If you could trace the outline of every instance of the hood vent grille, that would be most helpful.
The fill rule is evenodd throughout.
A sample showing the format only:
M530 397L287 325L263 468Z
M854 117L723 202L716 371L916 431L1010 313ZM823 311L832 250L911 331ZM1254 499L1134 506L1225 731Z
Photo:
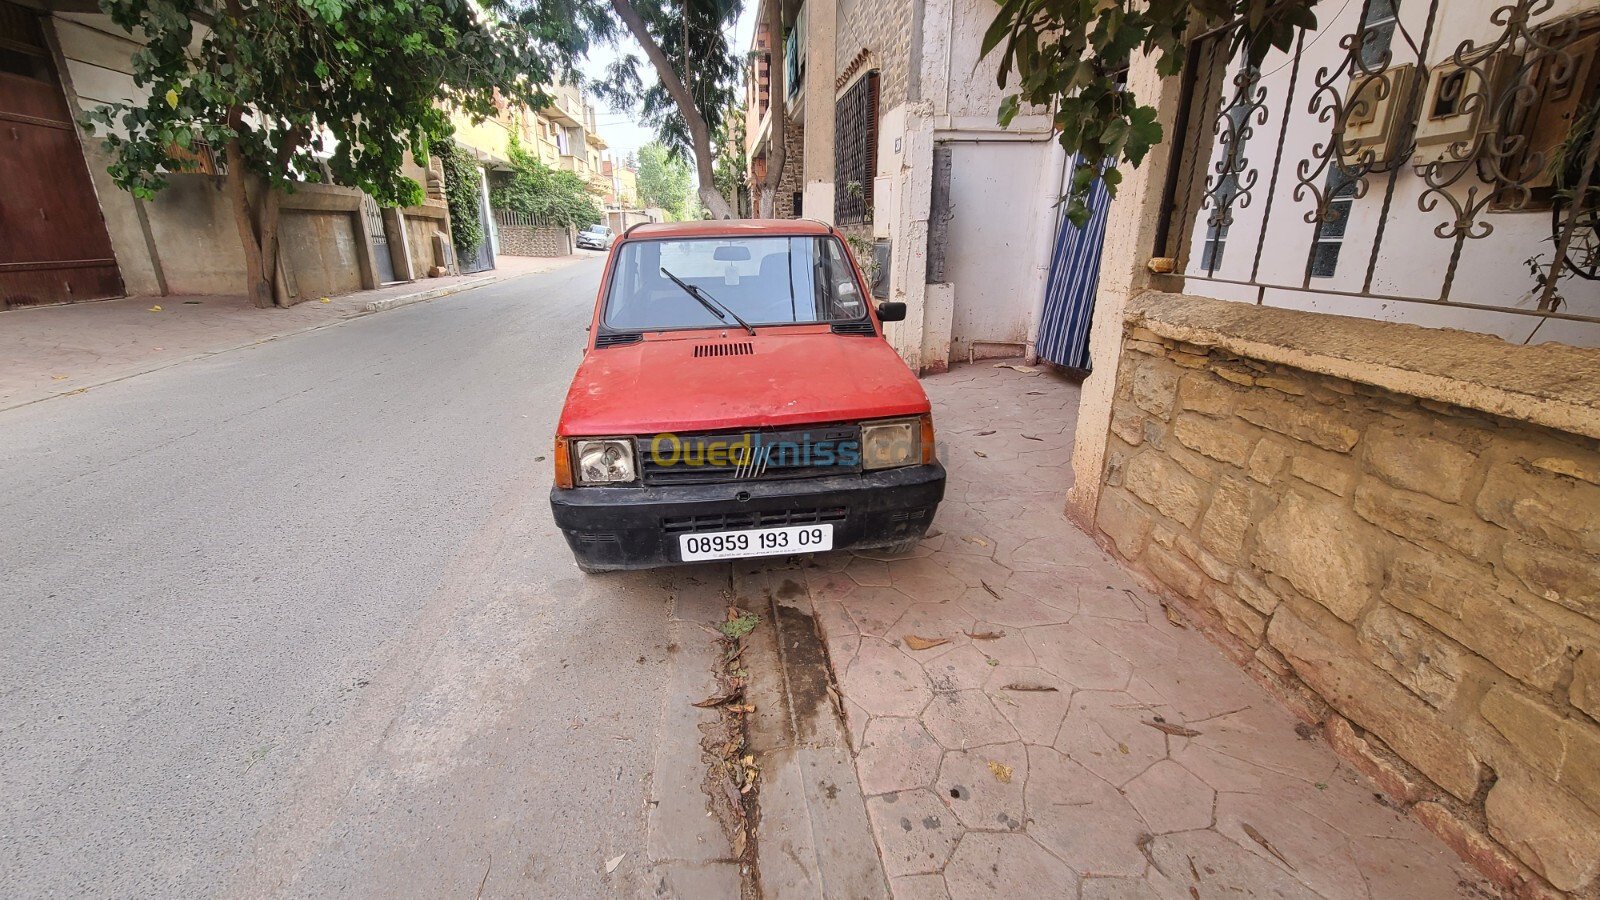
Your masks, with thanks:
M871 321L860 321L858 322L849 322L835 323L830 327L834 334L842 334L868 336L876 336L878 332Z
M697 358L748 355L753 354L753 344L749 342L736 342L732 343L712 344L701 344L694 347L693 356Z
M595 347L599 349L636 343L642 341L642 335L638 333L622 332L600 332L595 339Z

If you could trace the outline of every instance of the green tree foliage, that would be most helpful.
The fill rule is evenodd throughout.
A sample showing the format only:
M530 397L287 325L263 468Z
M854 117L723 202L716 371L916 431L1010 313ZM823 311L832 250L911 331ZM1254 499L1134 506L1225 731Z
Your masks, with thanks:
M479 213L483 173L477 161L469 152L447 140L435 141L431 148L433 155L440 159L444 170L445 194L450 216L450 229L453 243L460 255L471 255L483 242L485 237Z
M584 179L574 173L552 169L524 150L514 134L507 152L514 171L490 192L494 208L510 210L532 216L538 223L580 228L601 222L603 215Z
M700 200L716 218L730 218L733 212L715 185L713 136L719 131L726 110L737 100L743 67L741 57L729 45L729 37L742 9L743 0L609 0L614 12L644 51L656 77L647 81L640 73L641 61L634 54L623 54L591 89L618 109L639 109L641 121L657 130L658 141L676 157L694 161ZM614 33L594 33L594 38L614 38Z
M674 220L682 220L685 216L687 200L691 190L691 175L684 161L672 155L668 149L661 144L652 142L638 150L638 184L642 205L660 207L669 213Z
M1064 150L1081 156L1067 195L1069 219L1080 226L1088 221L1087 195L1096 178L1103 178L1113 196L1122 176L1116 166L1123 161L1137 168L1151 148L1164 139L1155 108L1140 103L1122 79L1135 53L1156 56L1159 73L1170 76L1180 71L1192 24L1225 30L1233 53L1244 52L1252 66L1259 64L1272 49L1289 51L1300 32L1316 29L1315 0L1204 0L1188 3L1171 0L1004 0L984 38L981 51L986 55L1000 50L998 84L1005 89L1014 77L1018 89L1004 98L999 111L1000 125L1008 125L1024 106L1041 107L1050 113Z
M407 153L424 160L428 145L451 131L444 103L481 118L494 114L496 98L538 105L538 85L571 73L573 59L587 47L588 36L611 27L589 0L553 0L515 9L507 0L101 0L101 7L121 28L141 34L145 45L131 56L134 80L145 94L135 102L110 104L87 114L86 127L106 126L105 145L115 159L108 170L118 185L141 197L151 197L166 184L167 174L189 166L176 152L201 139L223 152L236 223L245 250L249 296L259 306L270 305L277 260L279 198L299 181L320 181L324 163L334 182L362 189L387 206L420 203L424 190L402 172Z

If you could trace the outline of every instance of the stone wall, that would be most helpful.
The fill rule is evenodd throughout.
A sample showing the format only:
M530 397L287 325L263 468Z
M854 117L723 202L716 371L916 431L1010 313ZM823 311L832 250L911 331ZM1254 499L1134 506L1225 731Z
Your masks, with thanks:
M1096 525L1115 552L1193 616L1243 665L1274 687L1344 755L1376 779L1389 795L1502 883L1524 896L1555 889L1600 897L1600 440L1600 407L1494 401L1496 413L1444 402L1448 381L1416 381L1428 390L1409 393L1381 385L1384 365L1363 366L1349 350L1339 366L1321 366L1314 348L1251 350L1271 342L1224 339L1182 315L1274 316L1263 324L1296 335L1354 320L1249 306L1181 298L1185 303L1130 314L1124 338ZM1434 357L1507 368L1509 379L1542 363L1580 390L1594 391L1599 356L1537 356L1547 348L1505 346L1500 360L1451 333L1367 322L1363 350L1388 333L1432 344ZM1579 433L1540 425L1566 416L1586 422ZM1462 400L1506 396L1461 384Z
M499 225L500 254L508 256L554 257L571 255L574 251L574 239L568 229L556 226Z
M777 218L794 218L801 214L813 215L813 211L800 210L798 214L795 208L795 195L803 191L804 151L804 127L790 122L785 134L785 160L773 205L773 215Z
M836 95L861 73L873 69L879 70L879 110L881 114L902 104L908 99L908 80L911 62L912 0L841 0L838 6L834 77L846 79L844 84L817 84Z

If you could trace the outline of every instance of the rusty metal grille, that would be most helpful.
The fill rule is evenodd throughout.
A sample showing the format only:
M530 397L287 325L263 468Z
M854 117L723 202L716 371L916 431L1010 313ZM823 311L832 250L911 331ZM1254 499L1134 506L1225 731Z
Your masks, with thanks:
M878 120L879 72L871 69L836 102L835 122L836 130L835 157L835 221L840 224L858 224L869 220L873 207L873 193L879 124Z
M1153 256L1173 258L1183 279L1253 288L1259 303L1268 291L1322 294L1337 304L1340 297L1389 300L1600 323L1600 9L1560 15L1551 0L1507 0L1488 8L1449 6L1442 14L1439 0L1366 0L1343 32L1303 36L1292 54L1270 53L1258 71L1228 56L1225 34L1200 39L1188 51L1162 216ZM1462 260L1484 252L1527 274L1523 296L1501 296L1476 283ZM1419 267L1412 252L1434 240L1445 242L1428 255L1438 263Z

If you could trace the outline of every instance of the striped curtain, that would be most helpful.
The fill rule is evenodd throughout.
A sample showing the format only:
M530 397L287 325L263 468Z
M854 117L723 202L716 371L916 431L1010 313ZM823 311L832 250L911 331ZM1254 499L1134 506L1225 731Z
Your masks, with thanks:
M1037 351L1041 358L1060 366L1086 371L1090 368L1089 335L1094 306L1109 199L1104 182L1097 180L1091 188L1088 204L1092 214L1086 226L1080 230L1064 217L1065 205L1060 208L1057 234L1047 282L1047 291L1038 334ZM1068 168L1069 174L1076 166L1076 157Z

